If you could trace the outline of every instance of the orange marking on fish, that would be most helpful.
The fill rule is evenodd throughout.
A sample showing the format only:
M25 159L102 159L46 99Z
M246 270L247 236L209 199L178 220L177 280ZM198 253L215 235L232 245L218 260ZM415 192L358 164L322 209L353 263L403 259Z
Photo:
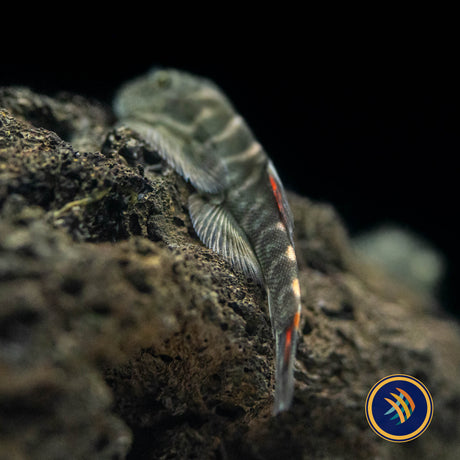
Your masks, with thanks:
M292 333L292 327L290 327L286 332L286 347L289 347L291 343Z
M287 362L289 358L290 348L291 348L292 334L292 326L286 330L285 347L284 351L285 357L285 362Z
M287 361L288 360L291 347L292 339L293 327L297 330L300 322L300 312L297 312L294 316L293 322L292 323L290 327L286 330L285 347L284 351L285 357L285 361Z
M297 312L294 317L293 324L296 330L297 329L298 329L300 322L300 312Z
M276 228L279 230L284 232L286 231L286 227L284 225L280 220L278 223L277 221Z
M292 289L296 297L300 298L300 287L298 278L295 278L292 282Z
M296 259L294 248L290 245L289 245L286 252L286 256L292 261L295 261Z
M278 188L278 187L274 178L272 177L274 176L269 175L270 182L274 193L276 195Z
M273 192L278 208L282 215L284 215L284 211L282 201L282 197L279 189L275 179L273 176L269 175L270 182Z

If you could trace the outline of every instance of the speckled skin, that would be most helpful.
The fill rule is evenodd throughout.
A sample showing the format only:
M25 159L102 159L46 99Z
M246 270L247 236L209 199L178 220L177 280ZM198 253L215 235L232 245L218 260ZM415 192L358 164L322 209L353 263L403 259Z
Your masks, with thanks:
M224 255L247 274L261 282L267 289L271 320L276 342L276 362L275 413L288 408L292 399L293 387L293 368L300 311L300 296L297 265L292 235L293 222L282 185L274 167L262 147L255 139L250 129L218 88L207 80L174 70L159 70L126 85L115 100L115 108L123 123L137 130L158 147L159 152L175 169L192 183L199 194L191 197L190 214L198 235L207 246Z

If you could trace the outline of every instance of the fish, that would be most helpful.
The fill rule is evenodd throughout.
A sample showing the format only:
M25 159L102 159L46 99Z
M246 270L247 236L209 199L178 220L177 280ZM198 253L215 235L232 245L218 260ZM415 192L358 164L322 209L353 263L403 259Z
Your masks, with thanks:
M300 324L301 297L293 234L293 218L283 185L273 163L244 120L221 89L209 79L176 69L159 68L131 80L121 86L114 97L113 107L120 123L134 130L158 152L159 156L195 188L188 200L188 210L194 230L203 244L229 261L234 268L266 288L271 324L275 341L275 392L273 410L274 415L290 408L294 391L294 364Z

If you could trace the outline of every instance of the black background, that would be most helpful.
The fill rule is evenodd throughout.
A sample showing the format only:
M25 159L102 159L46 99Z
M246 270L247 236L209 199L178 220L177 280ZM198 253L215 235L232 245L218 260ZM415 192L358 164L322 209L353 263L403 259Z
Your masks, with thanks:
M0 85L26 85L50 95L62 90L74 92L109 103L115 90L121 83L158 65L176 67L211 78L220 85L249 124L274 161L286 187L314 199L333 203L352 236L383 222L395 222L425 237L447 257L449 269L440 297L444 305L452 311L459 312L456 282L458 275L457 183L459 169L456 162L460 150L459 107L456 37L451 35L448 24L435 32L429 19L416 30L407 30L405 21L397 31L391 22L375 31L371 20L364 31L344 22L339 29L325 19L318 26L313 19L291 23L284 18L254 27L256 19L209 28L208 22L181 30L170 15L162 28L157 20L140 24L119 18L117 23L106 18L90 24L71 24L63 30L38 28L0 56Z

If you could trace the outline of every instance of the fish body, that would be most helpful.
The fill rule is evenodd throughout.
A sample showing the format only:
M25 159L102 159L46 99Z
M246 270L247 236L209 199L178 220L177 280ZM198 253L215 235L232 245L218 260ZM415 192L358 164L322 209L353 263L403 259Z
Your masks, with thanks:
M289 409L293 394L293 369L300 316L300 292L293 236L293 220L282 184L272 163L245 122L218 87L208 80L175 70L156 70L121 87L113 105L121 122L139 132L173 168L191 183L197 191L189 197L189 212L196 233L204 244L230 261L234 267L263 285L267 290L271 323L276 342L276 368L274 413Z

